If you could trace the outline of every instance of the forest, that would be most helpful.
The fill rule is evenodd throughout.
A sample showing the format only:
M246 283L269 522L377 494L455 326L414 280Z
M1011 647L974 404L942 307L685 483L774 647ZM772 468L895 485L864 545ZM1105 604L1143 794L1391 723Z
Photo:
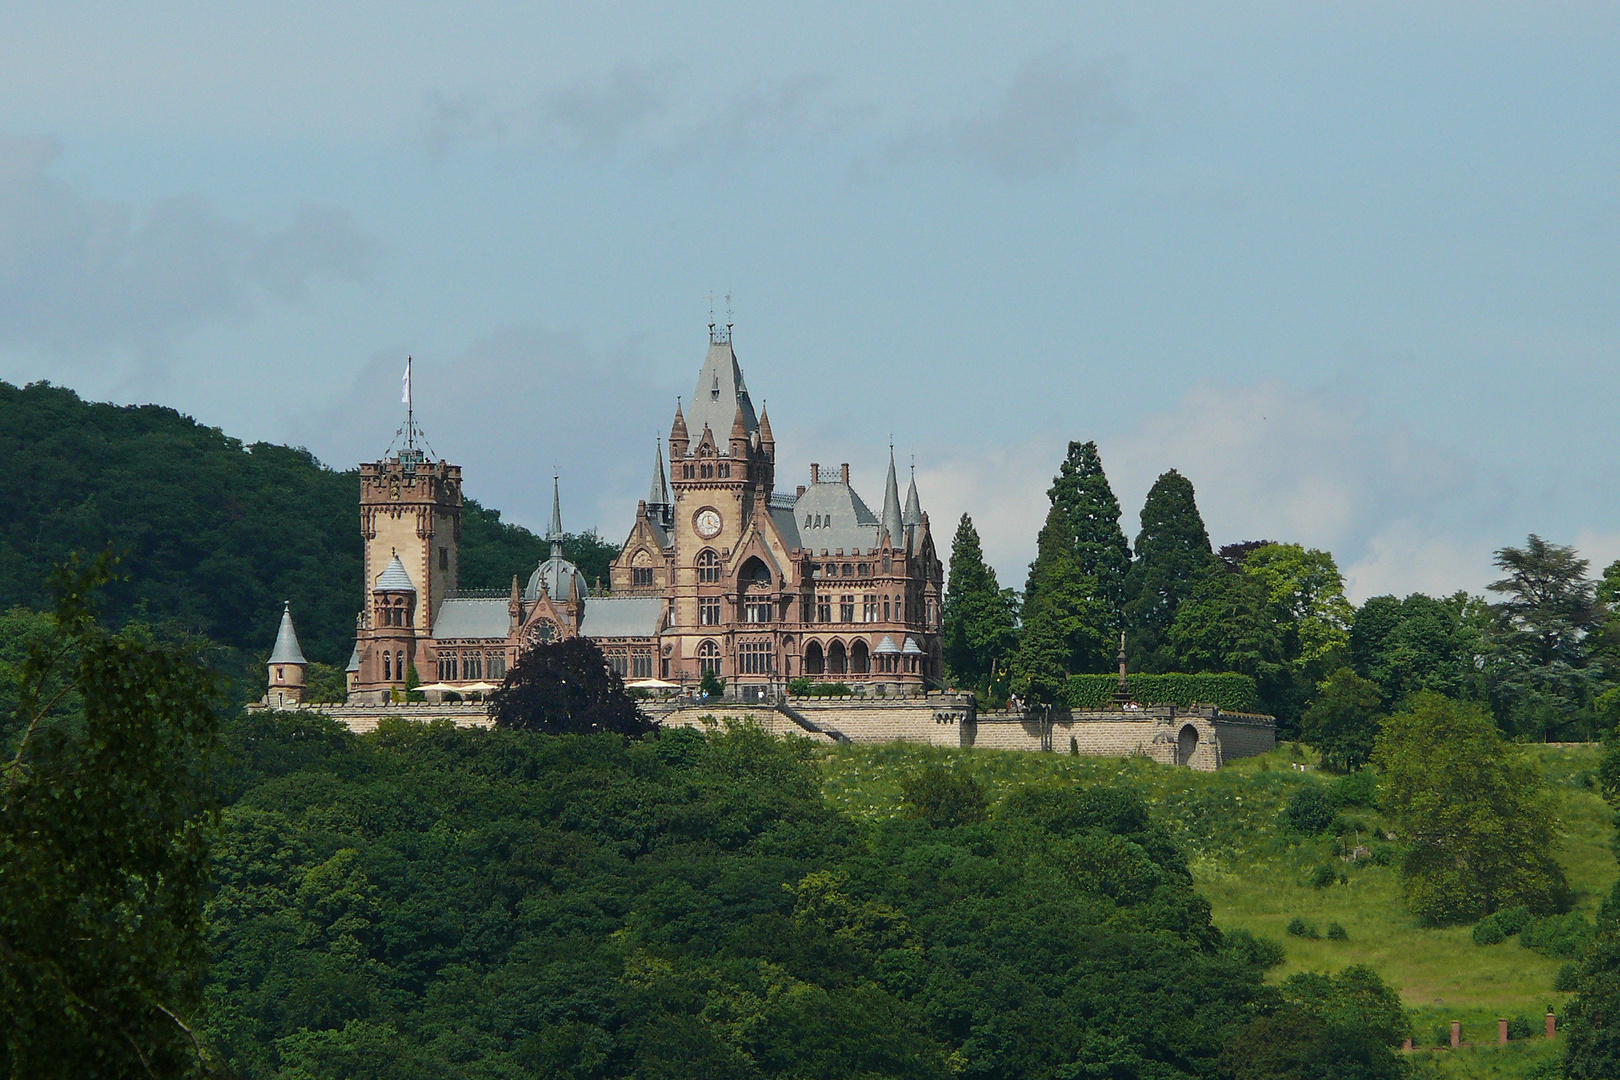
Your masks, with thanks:
M944 618L944 654L951 678L996 704L1015 694L1034 705L1092 707L1096 685L1072 676L1113 671L1122 632L1131 672L1242 674L1255 680L1259 709L1276 716L1279 738L1302 737L1342 768L1366 763L1381 717L1424 690L1482 706L1508 739L1591 741L1620 722L1620 560L1595 577L1577 551L1531 535L1522 546L1499 549L1490 595L1376 596L1353 606L1332 553L1289 542L1255 538L1213 548L1190 481L1173 468L1159 477L1146 496L1133 546L1121 526L1121 512L1094 442L1071 442L1048 493L1050 505L1022 593L999 584L970 517L964 514L953 537Z

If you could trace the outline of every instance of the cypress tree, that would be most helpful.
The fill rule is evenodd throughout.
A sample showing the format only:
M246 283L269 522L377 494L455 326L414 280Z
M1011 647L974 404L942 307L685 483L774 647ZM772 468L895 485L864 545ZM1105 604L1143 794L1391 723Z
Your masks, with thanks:
M1096 580L1082 572L1073 553L1069 518L1061 507L1053 505L1038 538L1037 557L1031 565L1021 616L1023 629L1013 664L1014 686L1026 685L1038 672L1041 680L1050 680L1051 656L1058 657L1063 677L1070 673L1107 670L1112 658L1107 646L1110 637L1107 602L1100 596Z
M1206 527L1197 508L1192 484L1174 468L1159 477L1148 494L1140 516L1141 530L1136 541L1136 558L1126 578L1124 614L1132 641L1131 652L1143 670L1164 670L1173 664L1167 650L1167 632L1182 601L1217 568Z
M1108 629L1116 631L1122 627L1125 581L1130 565L1130 549L1120 524L1121 508L1105 474L1095 441L1081 443L1070 441L1065 459L1048 493L1053 506L1063 509L1070 523L1072 553L1080 572L1095 579L1099 594L1108 607L1110 621Z
M996 661L1008 656L1016 640L1014 593L999 587L994 570L984 562L979 536L969 516L963 513L952 543L948 589L944 602L942 635L944 659L957 679L975 686L983 685L993 672Z

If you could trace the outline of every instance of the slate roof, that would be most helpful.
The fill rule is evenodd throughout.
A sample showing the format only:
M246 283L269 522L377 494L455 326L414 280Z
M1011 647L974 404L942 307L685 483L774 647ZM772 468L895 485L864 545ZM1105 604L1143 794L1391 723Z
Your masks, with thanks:
M510 600L505 598L449 598L441 604L438 617L433 626L433 636L438 640L461 639L505 639L510 625Z
M414 593L416 590L402 562L396 553L387 567L378 577L374 588L379 591L406 591Z
M841 482L818 482L807 487L805 493L796 500L793 513L800 546L807 549L834 551L841 548L847 552L877 547L878 538L878 519L850 486Z
M538 599L543 588L554 601L565 601L569 599L570 580L577 579L581 596L589 596L589 589L583 575L574 564L558 553L560 545L553 545L554 554L542 561L531 575L523 596L530 601Z
M298 642L290 613L290 604L284 609L274 646L269 659L269 664L284 664L303 665L307 663Z
M729 454L729 439L739 405L742 409L747 433L751 436L758 427L757 417L732 348L729 343L711 343L705 359L686 418L694 449L706 425L711 432L719 454Z
M346 672L358 672L360 669L360 655L357 640L351 653L351 657L346 668Z
M896 644L890 635L885 634L879 643L873 650L874 654L898 654L902 651Z
M658 634L665 601L656 597L598 597L587 600L580 630L582 636L592 638L654 637Z

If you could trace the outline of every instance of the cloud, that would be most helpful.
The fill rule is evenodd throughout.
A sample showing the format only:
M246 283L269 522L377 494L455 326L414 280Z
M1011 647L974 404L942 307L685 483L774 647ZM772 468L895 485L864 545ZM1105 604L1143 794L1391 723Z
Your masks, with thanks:
M366 275L375 247L342 212L304 207L285 228L267 233L222 217L205 202L193 197L163 198L141 213L125 203L89 198L49 173L61 150L55 140L0 135L0 342L65 352L124 346L149 356L163 350L174 335L205 321L249 316L264 294L288 304L302 299L309 281L324 275L358 280Z
M1017 180L1058 171L1076 161L1085 151L1108 141L1131 116L1121 97L1124 83L1123 65L1116 61L1096 60L1082 66L1075 61L1069 48L1061 47L1028 59L1019 67L1008 86L983 113L950 124L949 134L962 158L989 168L1007 180Z
M1242 386L1208 383L1190 389L1171 409L1143 415L1127 431L1097 438L1109 479L1122 505L1122 524L1133 543L1145 494L1159 475L1173 467L1191 479L1214 545L1261 538L1300 543L1334 552L1355 600L1385 592L1478 590L1491 578L1490 553L1511 516L1511 494L1488 482L1473 462L1425 441L1400 425L1377 421L1359 398L1334 391L1302 389L1275 380ZM960 512L970 513L1004 585L1020 588L1048 502L1045 493L1065 451L1066 436L1048 431L998 448L987 456L950 450L918 471L919 491L945 546Z
M610 540L621 540L650 484L655 437L667 434L677 393L690 390L664 384L633 342L609 351L590 347L575 335L526 325L505 328L452 355L416 355L413 376L415 415L435 453L462 467L468 494L529 528L542 529L549 513L552 469L560 469L565 526L572 532L597 525ZM381 458L405 420L399 389L405 354L403 349L374 355L347 389L314 414L293 423L294 438L337 469Z
M418 121L417 142L434 161L465 145L490 141L537 153L559 152L575 158L598 161L620 159L633 163L663 165L727 159L741 152L770 150L798 136L820 137L874 111L867 107L829 102L830 79L806 72L757 81L719 96L681 95L676 65L642 66L625 62L600 75L587 76L551 90L524 107L506 111L494 109L476 95L450 96L434 91L424 97Z
M1059 46L1024 60L1006 86L975 113L935 124L918 124L890 142L885 156L891 162L950 157L992 172L1011 183L1061 172L1113 139L1133 116L1124 98L1125 68L1118 59L1099 59L1080 64L1070 46ZM857 176L871 173L870 165L857 163Z

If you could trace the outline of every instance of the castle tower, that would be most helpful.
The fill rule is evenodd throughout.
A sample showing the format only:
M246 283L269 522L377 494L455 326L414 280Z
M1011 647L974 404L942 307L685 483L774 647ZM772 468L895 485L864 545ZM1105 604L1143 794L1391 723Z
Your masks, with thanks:
M442 600L459 585L459 544L463 498L460 467L442 461L430 462L419 448L406 447L396 456L360 466L361 496L361 529L364 546L364 579L370 586L396 557L418 592L414 625L418 636L429 637Z
M285 602L277 636L267 664L268 687L265 702L273 708L297 707L303 703L306 689L306 660L301 651L290 612L290 602Z

